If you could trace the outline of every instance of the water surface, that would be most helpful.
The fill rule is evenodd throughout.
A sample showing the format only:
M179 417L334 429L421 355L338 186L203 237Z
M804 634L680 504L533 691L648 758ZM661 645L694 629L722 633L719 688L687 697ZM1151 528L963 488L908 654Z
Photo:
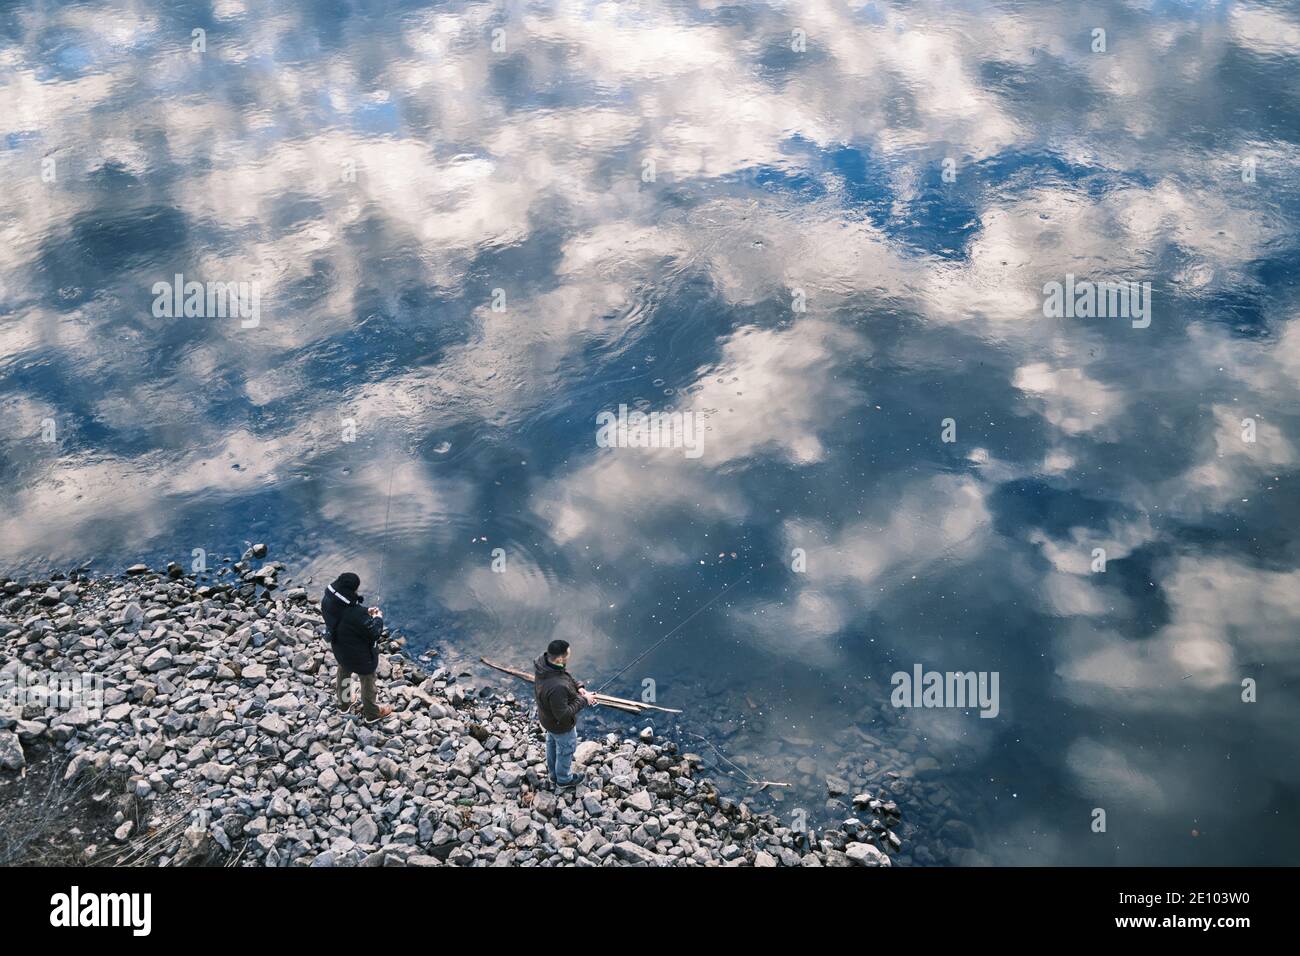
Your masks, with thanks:
M735 796L752 791L741 774L796 784L754 798L790 819L802 808L819 824L847 814L826 796L827 773L892 787L905 813L905 861L1044 864L1295 863L1300 653L1298 215L1300 211L1300 8L1281 2L905 2L697 3L153 2L8 3L0 12L0 308L0 570L24 574L228 554L261 539L312 588L346 567L359 572L418 650L436 647L460 669L481 653L521 664L557 635L574 643L576 671L627 697L648 686L687 717L658 727L733 774ZM891 707L890 675L914 667L999 673L1000 713ZM1151 282L1152 321L1044 317L1043 285L1066 278ZM622 406L696 416L704 453L597 446L596 414ZM185 280L256 284L259 318L155 315L155 283Z

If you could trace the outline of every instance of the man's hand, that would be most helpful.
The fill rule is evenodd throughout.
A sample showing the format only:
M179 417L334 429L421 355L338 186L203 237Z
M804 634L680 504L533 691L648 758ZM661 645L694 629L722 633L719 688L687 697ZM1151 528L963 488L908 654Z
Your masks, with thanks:
M368 614L373 617L382 617L382 611L377 607L368 607Z
M579 688L579 692L588 705L596 705L598 702L595 694L583 688Z

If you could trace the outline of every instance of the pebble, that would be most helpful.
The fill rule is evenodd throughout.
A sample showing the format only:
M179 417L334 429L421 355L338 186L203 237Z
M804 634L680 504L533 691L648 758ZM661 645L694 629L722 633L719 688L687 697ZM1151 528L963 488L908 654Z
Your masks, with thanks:
M392 643L383 645L380 698L395 707L394 717L374 726L340 713L333 698L334 661L320 634L319 608L305 589L269 590L283 563L252 569L246 562L268 553L261 543L229 573L201 586L177 564L160 573L134 564L123 578L79 578L74 592L0 579L0 660L8 661L0 681L12 680L19 664L37 672L69 669L97 674L105 693L102 712L20 713L0 725L0 768L17 773L36 758L26 748L68 752L68 781L94 769L120 772L129 792L95 794L97 804L134 800L133 819L157 821L183 812L206 822L168 853L253 866L754 866L758 867L890 865L889 853L900 851L897 806L884 790L852 797L857 817L818 831L814 845L775 816L719 792L699 755L679 752L672 740L657 741L653 727L632 728L633 740L611 733L580 741L574 757L584 779L567 792L545 790L545 742L518 687L440 668L430 672ZM950 819L942 833L951 843L968 846L969 827ZM136 825L119 812L114 839L128 841ZM832 797L851 792L843 776L824 777ZM804 755L797 769L815 779L818 764Z

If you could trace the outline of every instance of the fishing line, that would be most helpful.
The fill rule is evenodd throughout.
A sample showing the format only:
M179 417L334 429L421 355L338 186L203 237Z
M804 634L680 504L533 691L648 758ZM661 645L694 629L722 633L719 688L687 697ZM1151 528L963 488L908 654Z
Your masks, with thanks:
M718 756L722 760L734 768L753 786L760 786L761 782L753 777L742 768L731 760L714 744L707 738L701 735L688 731L682 731L686 734L702 741L708 745Z
M375 599L377 604L382 594L387 551L388 547L389 515L390 517L393 482L393 478L395 471L395 461L390 450L389 462L390 466L384 528L381 540L381 561L378 576L378 580Z
M627 670L643 659L672 637L683 627L715 602L734 586L750 578L755 570L751 569L739 578L729 584L684 619L670 631L600 685L597 689L597 693ZM690 736L703 741L716 753L719 759L735 769L750 786L761 792L771 787L787 788L793 786L786 782L757 779L729 758L711 741L702 735L689 731L682 731ZM494 668L524 679L528 679L526 674L489 662L484 658L480 658L481 662ZM536 711L535 704L531 712L535 717Z
M712 604L733 586L749 578L753 573L752 569L744 575L729 584L703 605L698 608L666 634L658 641L632 661L626 665L605 681L597 689L597 693L623 673L652 652L670 638L687 623Z
M710 606L735 585L747 580L754 572L753 568L740 578L730 583L678 624L662 638L600 685L597 689L598 693L611 682L668 640L691 620ZM702 735L689 731L683 732L704 742L714 751L721 760L737 770L751 787L756 787L760 793L770 787L789 788L791 783L767 780L758 780L729 758L711 741Z

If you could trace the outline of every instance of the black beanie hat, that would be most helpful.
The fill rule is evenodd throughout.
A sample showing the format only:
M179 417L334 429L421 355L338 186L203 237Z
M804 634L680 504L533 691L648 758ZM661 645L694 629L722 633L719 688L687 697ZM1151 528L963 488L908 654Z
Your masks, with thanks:
M359 576L354 573L348 572L344 572L338 576L333 586L336 590L350 592L356 592L359 588L361 582Z

